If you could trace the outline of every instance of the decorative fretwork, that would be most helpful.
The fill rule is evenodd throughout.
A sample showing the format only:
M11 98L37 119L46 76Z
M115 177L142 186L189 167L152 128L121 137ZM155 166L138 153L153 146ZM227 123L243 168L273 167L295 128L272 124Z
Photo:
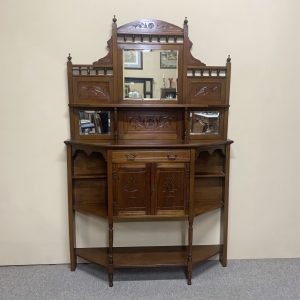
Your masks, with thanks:
M118 28L117 32L119 33L117 34L145 34L178 35L183 35L183 29L175 25L159 20L153 20L143 19L145 20L141 20L129 23Z
M73 76L101 76L105 75L108 76L112 76L113 74L113 69L108 67L98 68L94 68L93 66L89 65L73 65L72 68Z
M145 129L149 130L162 129L169 128L174 120L174 116L170 115L148 115L146 116L130 116L128 117L129 123L129 125L135 129Z
M207 67L206 66L202 67L188 68L187 75L189 77L226 77L226 73L227 71L226 67Z
M175 35L162 35L150 34L146 35L130 34L119 34L118 37L118 42L123 43L156 43L179 44L183 44L183 36Z

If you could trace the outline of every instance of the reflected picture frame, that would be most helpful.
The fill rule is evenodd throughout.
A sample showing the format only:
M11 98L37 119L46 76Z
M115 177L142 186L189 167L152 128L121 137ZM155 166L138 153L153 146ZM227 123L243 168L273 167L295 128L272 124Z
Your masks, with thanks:
M130 50L124 49L123 52L123 64L125 69L135 69L142 70L143 68L143 55L142 51L134 50Z
M161 51L160 54L160 69L175 69L177 68L178 56L178 52L174 50L168 50L166 51Z

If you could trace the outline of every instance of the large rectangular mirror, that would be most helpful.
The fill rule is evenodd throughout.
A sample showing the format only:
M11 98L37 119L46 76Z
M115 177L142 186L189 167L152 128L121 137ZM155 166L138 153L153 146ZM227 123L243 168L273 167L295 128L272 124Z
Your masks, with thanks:
M177 100L178 90L178 60L179 50L163 50L151 49L147 50L127 49L123 49L123 90L124 100L142 100L146 99L157 100Z

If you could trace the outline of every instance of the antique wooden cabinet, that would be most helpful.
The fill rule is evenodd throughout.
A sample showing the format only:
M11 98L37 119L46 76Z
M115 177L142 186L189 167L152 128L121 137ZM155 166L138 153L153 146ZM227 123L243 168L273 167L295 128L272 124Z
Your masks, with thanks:
M185 18L183 28L158 20L140 20L118 27L114 16L112 26L112 36L108 43L108 55L89 65L73 64L70 54L67 61L71 139L67 141L69 221L71 270L75 270L78 256L108 269L109 286L113 286L113 272L115 268L137 267L186 266L188 284L191 284L193 266L219 253L222 265L226 266L227 256L228 190L230 145L232 141L227 139L227 132L231 62L228 56L226 66L207 66L190 54L192 44L188 36L188 22ZM188 224L188 240L187 245L150 247L113 247L113 224L119 221L138 221L142 220L186 220ZM106 218L108 222L108 235L107 248L77 248L75 238L75 212ZM195 217L215 209L221 209L221 239L218 245L193 245L193 222Z

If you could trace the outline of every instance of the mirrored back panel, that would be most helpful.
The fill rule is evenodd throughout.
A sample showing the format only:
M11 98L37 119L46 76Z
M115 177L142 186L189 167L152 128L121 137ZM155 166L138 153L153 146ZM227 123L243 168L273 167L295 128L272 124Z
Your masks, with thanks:
M146 99L153 100L177 100L178 90L178 63L179 51L177 50L141 49L122 49L123 67L123 100L142 100Z
M109 111L91 110L80 110L79 113L79 134L82 135L105 135L110 134L111 130L110 113Z
M216 135L220 134L219 130L220 124L220 113L217 111L193 111L195 112L190 112L190 134L193 135Z

